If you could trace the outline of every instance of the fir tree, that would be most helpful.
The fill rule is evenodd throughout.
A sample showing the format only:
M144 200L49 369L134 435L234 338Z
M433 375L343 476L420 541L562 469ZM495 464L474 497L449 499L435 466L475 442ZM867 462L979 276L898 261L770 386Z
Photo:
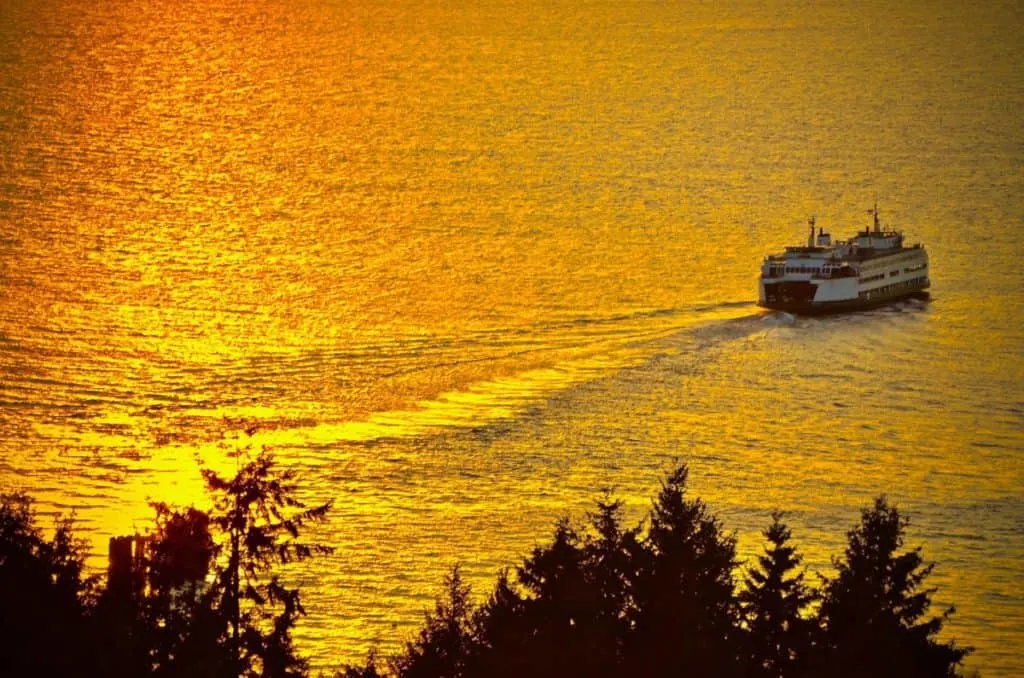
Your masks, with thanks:
M291 629L299 616L304 614L298 590L285 587L274 570L277 566L333 550L323 545L309 545L299 541L300 530L306 523L323 521L330 507L330 502L310 509L296 497L297 489L292 471L278 471L271 455L264 450L241 468L233 478L226 480L207 468L202 472L214 501L211 523L226 539L222 561L216 569L215 589L220 597L216 608L228 624L226 643L232 676L302 676L307 672L306 661L297 655L292 643Z
M790 543L791 531L781 520L782 514L777 511L772 513L772 523L763 533L768 542L764 554L758 557L758 566L749 570L744 579L744 589L738 596L744 620L747 625L747 647L748 675L759 678L777 678L800 675L803 663L807 661L814 636L815 624L803 616L807 607L815 598L804 582L804 572L795 572L802 560Z
M596 535L587 535L584 545L584 554L588 578L596 590L598 598L598 612L610 635L623 637L629 625L627 617L632 610L632 591L635 575L634 559L640 547L638 540L639 527L626 530L622 529L622 502L606 496L597 504L597 511L590 515L591 523Z
M468 675L489 676L493 678L511 678L529 674L531 665L527 652L532 645L533 630L526 621L526 602L509 580L509 574L507 568L499 573L498 580L489 598L473 614L472 627L475 640L469 663Z
M517 571L518 582L527 593L524 600L523 617L525 624L525 655L531 659L530 673L537 676L561 676L573 671L584 674L590 657L585 628L588 621L596 617L596 596L586 580L583 549L580 536L566 517L557 523L551 544L545 548L537 547Z
M636 574L635 559L641 548L637 539L640 527L624 530L622 526L622 502L612 499L606 494L590 517L593 534L587 533L584 539L583 549L585 578L592 590L595 618L587 622L591 660L596 670L608 675L618 673L624 661L625 647L631 628L631 618L634 612L633 587Z
M62 519L57 521L52 539L47 540L36 526L30 498L22 493L0 495L0 675L22 676L103 675L91 643L92 633L88 620L93 604L96 587L95 578L84 576L84 543L74 537L72 520Z
M457 564L444 579L444 593L437 601L434 612L426 617L425 624L416 641L407 644L405 653L394 660L393 669L400 678L461 678L468 675L466 670L473 644L471 628L472 611L469 586L462 578L460 569Z
M492 596L475 617L477 643L472 664L475 676L518 676L611 675L615 669L616 648L620 643L614 631L609 632L608 620L615 624L621 616L610 599L602 599L602 580L608 592L614 590L612 578L596 574L595 563L601 560L600 552L616 550L601 544L601 537L582 536L564 518L557 522L551 544L537 547L517 571L518 586L511 586L505 573L501 576ZM617 522L608 534L619 532ZM616 514L617 506L608 515Z
M735 537L724 534L721 525L701 500L686 498L687 467L684 463L665 480L651 511L650 526L642 551L637 557L636 607L630 653L632 673L644 675L734 675L738 670L738 642L737 605L734 597Z
M971 649L957 647L953 642L941 643L935 637L954 610L951 606L941 616L926 618L936 588L924 588L924 581L933 570L934 564L924 565L920 547L902 553L904 534L909 521L879 496L872 508L862 511L861 523L848 533L848 543L843 560L835 559L836 577L826 581L820 615L825 631L825 645L816 670L835 676L947 677L955 675L956 668Z

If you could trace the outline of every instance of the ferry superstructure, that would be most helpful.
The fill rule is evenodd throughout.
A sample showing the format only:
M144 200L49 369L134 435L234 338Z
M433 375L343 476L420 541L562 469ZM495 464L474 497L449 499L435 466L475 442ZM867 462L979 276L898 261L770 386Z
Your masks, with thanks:
M925 297L930 284L927 252L922 244L905 245L903 233L881 228L877 206L870 212L874 218L873 229L865 229L846 241L832 242L830 234L819 228L816 235L814 217L809 221L810 232L806 246L787 247L784 253L766 256L761 266L758 306L798 314L818 314L867 309L909 297Z

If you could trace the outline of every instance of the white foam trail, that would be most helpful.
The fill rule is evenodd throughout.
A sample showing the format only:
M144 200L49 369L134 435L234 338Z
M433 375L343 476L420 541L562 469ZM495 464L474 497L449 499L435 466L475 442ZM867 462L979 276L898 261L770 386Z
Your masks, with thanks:
M795 324L796 318L795 316L786 312L779 311L765 317L764 320L765 325L772 327L787 326L791 326Z

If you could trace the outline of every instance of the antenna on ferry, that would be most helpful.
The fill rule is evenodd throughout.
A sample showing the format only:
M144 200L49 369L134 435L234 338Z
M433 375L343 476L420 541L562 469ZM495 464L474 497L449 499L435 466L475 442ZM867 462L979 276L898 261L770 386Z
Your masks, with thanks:
M815 224L815 217L813 214L808 221L810 229L810 232L808 240L808 248L814 248Z
M874 218L874 230L876 234L880 232L880 228L879 213L877 203L877 196L874 204L874 208L872 211Z

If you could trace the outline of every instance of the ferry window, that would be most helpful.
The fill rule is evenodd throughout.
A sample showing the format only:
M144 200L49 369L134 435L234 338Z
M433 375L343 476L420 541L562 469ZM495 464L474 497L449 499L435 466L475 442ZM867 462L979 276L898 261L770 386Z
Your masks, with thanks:
M894 277L899 275L900 271L897 269L898 270L893 270L889 272L890 277Z

